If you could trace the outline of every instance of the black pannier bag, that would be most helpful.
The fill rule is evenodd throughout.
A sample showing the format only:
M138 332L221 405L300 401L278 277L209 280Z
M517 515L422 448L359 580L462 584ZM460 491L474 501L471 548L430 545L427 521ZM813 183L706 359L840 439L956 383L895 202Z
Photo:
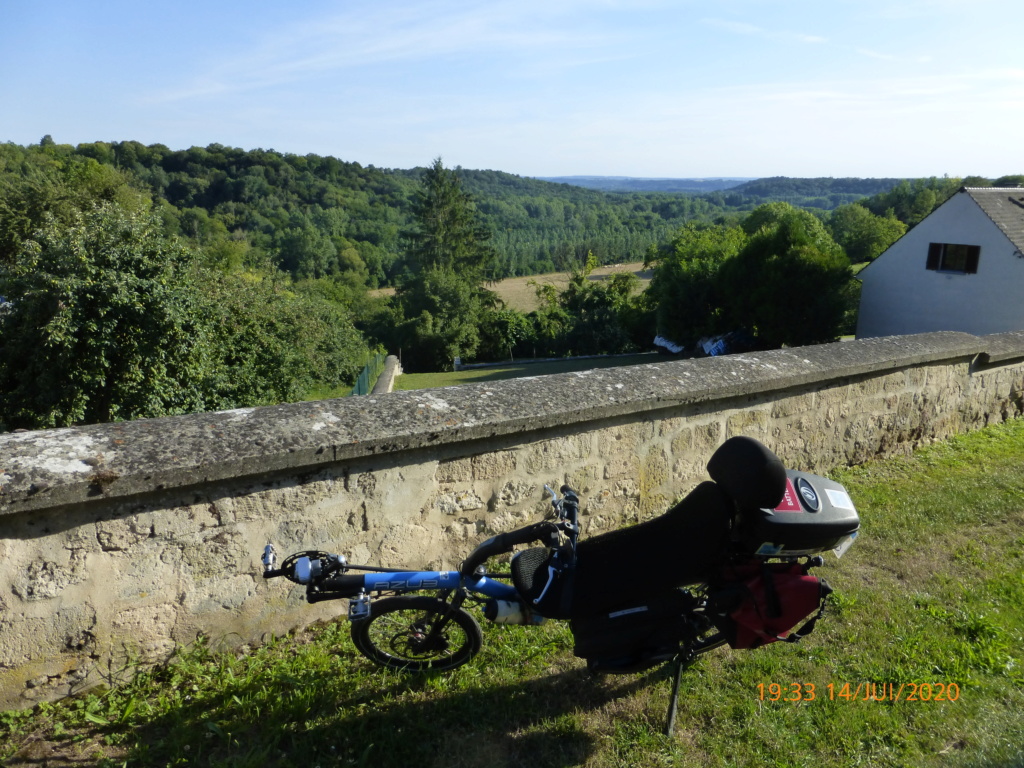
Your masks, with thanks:
M587 661L589 671L608 673L630 673L644 670L671 660L679 652L681 640L688 635L688 615L695 605L695 599L683 589L674 589L642 601L587 617L575 617L569 622L574 638L574 655Z
M715 572L728 553L732 508L726 495L712 481L700 484L680 502L656 518L579 541L577 549L576 577L569 618L594 615L628 603L636 598L638 578L642 579L645 590L660 593L674 588L704 582Z

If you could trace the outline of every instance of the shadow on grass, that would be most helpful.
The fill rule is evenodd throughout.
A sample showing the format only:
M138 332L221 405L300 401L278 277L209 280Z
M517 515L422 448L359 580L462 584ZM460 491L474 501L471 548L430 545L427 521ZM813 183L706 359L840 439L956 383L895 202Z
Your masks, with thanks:
M445 691L444 675L391 676L370 690L341 691L339 685L310 675L305 679L264 677L198 701L188 702L145 724L135 732L136 747L129 752L129 765L318 766L403 766L459 768L517 766L536 768L563 768L583 764L597 747L594 736L583 729L576 714L595 710L667 678L667 673L657 669L643 676L597 678L580 668L516 684L494 686L481 679L465 690Z

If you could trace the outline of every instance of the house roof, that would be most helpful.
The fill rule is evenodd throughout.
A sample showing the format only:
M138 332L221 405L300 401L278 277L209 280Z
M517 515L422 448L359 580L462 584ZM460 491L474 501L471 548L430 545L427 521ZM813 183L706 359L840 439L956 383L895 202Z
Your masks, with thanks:
M1015 246L1018 251L1024 253L1024 188L965 188L960 191L969 195Z

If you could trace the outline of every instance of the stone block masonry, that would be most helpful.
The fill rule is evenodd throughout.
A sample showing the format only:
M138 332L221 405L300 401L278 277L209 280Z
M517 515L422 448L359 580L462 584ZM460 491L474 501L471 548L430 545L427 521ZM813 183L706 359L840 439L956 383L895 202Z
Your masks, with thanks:
M564 374L436 389L0 436L0 708L15 708L65 695L116 676L132 663L163 661L174 646L203 634L226 646L259 640L343 612L344 603L304 604L301 588L261 579L259 556L268 540L282 553L315 548L345 553L351 562L453 569L479 539L535 520L547 510L541 487L568 483L581 491L584 536L656 515L706 477L704 464L715 447L732 434L750 434L773 448L788 465L816 472L882 455L906 453L918 445L1017 416L1024 406L1024 332L978 337L960 333L936 333Z

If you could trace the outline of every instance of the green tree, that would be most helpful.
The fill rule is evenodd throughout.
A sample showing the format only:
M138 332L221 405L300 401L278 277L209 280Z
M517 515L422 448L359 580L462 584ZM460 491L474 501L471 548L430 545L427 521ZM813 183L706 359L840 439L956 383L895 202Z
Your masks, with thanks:
M907 226L892 215L877 216L860 204L848 204L836 208L828 217L828 227L834 239L843 249L852 263L871 261L883 252L907 231Z
M660 253L650 291L656 305L660 332L677 343L690 345L701 337L743 329L754 334L759 345L769 347L815 343L836 338L848 316L852 294L849 261L816 216L785 203L773 203L756 208L738 227L683 227L667 251Z
M494 259L494 251L489 247L490 233L480 222L473 202L463 188L457 172L444 167L441 159L437 158L423 175L413 206L415 225L410 234L411 246L409 256L417 273L429 269L445 269L454 271L472 282L478 282L488 275Z
M295 293L284 281L249 273L206 272L203 276L198 313L207 337L209 350L203 386L207 409L219 409L297 401L314 387L332 388L355 380L365 360L367 345L353 324L350 311L314 289Z
M944 178L940 179L933 177L928 179L904 180L887 191L861 201L861 204L877 215L886 216L893 216L909 226L914 226L929 214L936 207L946 201L962 185L959 179Z
M567 287L560 291L549 284L537 286L537 294L543 306L532 315L535 329L532 340L545 354L551 356L613 354L633 351L639 346L646 346L653 337L649 314L643 298L637 295L639 281L632 273L618 273L603 281L590 280L590 274L598 263L592 252L584 256L584 265L572 272Z
M497 304L497 297L481 285L494 253L488 245L489 233L478 223L475 209L469 197L463 190L457 174L445 168L439 157L424 174L414 207L416 222L409 236L411 244L409 258L415 272L397 291L397 302L405 319L399 329L398 342L403 351L403 362L414 368L451 369L455 356L470 359L476 354L480 341L480 329L485 311Z
M429 267L413 281L403 286L399 299L404 319L398 329L397 343L402 351L403 366L412 370L451 370L455 357L471 359L476 353L481 340L480 329L488 296L493 296L459 275L451 268Z
M285 230L279 237L279 263L282 269L299 279L323 277L338 272L337 253L336 247L324 233L305 221L301 226Z
M299 400L312 386L335 386L355 380L367 349L346 308L316 295L296 295L282 279L275 280L252 273L230 273L202 268L196 251L162 233L163 220L156 214L125 209L109 201L86 211L65 210L63 220L48 212L34 236L21 242L9 264L0 265L0 294L9 300L0 313L0 428L44 428Z
M688 224L679 231L668 247L656 254L656 266L648 292L656 307L656 320L658 333L682 346L690 346L702 337L722 332L721 321L722 309L729 297L722 295L718 276L723 264L738 253L748 239L744 231L739 227Z
M534 326L526 315L516 310L506 308L502 308L484 313L481 329L481 341L477 356L482 359L496 361L514 358L515 349L521 345L528 346L534 339Z
M766 219L738 253L724 262L717 277L719 295L722 300L721 330L744 328L754 333L760 345L769 348L810 344L833 340L839 335L850 299L849 286L852 276L848 259L815 217L803 211L779 209L772 218Z
M160 220L107 203L89 211L72 213L64 223L51 215L33 238L22 242L12 265L0 268L0 291L12 304L0 319L0 420L8 427L49 427L179 413L204 409L202 386L208 363L204 330L197 321L190 276L195 257L192 252L162 235Z
M91 158L60 157L50 153L44 143L43 148L20 149L11 145L0 145L0 263L13 264L22 243L47 222L53 221L72 226L80 212L103 202L114 203L125 209L139 211L148 208L149 199L129 186L129 180L126 175Z
M992 186L997 187L1024 187L1024 175L1020 174L1008 175L997 178L992 182Z

